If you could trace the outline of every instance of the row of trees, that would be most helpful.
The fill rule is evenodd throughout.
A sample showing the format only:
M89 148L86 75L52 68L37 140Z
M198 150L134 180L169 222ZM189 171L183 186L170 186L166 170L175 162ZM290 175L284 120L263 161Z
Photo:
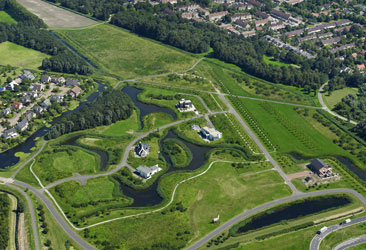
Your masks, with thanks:
M33 49L53 56L50 59L46 58L42 65L43 69L66 73L70 73L87 74L91 73L91 69L88 64L72 53L46 30L42 28L46 27L43 21L36 16L30 13L16 2L15 0L7 0L3 1L0 1L0 10L5 10L14 18L19 22L16 24L12 24L0 23L0 43L2 42L9 41L31 49Z
M65 117L57 123L52 126L47 136L48 139L52 139L71 132L93 128L103 125L109 125L117 121L129 118L134 107L129 97L120 91L107 90L93 102L85 106L78 111L70 114Z

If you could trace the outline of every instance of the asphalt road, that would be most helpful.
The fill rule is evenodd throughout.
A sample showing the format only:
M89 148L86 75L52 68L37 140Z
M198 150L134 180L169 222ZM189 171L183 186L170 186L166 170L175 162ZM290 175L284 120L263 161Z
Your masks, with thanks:
M328 235L336 231L353 225L362 223L366 222L366 216L364 216L362 217L356 218L351 221L350 223L339 225L340 224L333 225L328 227L326 231L320 234L315 235L315 236L312 240L309 249L312 250L318 250L323 239ZM362 199L362 200L365 205L365 198Z
M207 242L211 239L216 237L224 231L230 228L235 224L243 220L248 217L273 206L278 205L282 203L313 196L330 194L339 193L347 193L355 195L358 198L366 205L366 199L360 194L354 190L350 189L345 189L344 188L340 189L324 190L307 193L298 193L294 195L273 201L267 203L249 210L247 210L230 220L225 223L189 247L185 250L194 250L198 248ZM316 248L311 248L311 250L318 249Z
M356 238L350 239L346 241L341 243L334 248L333 250L344 250L351 247L356 246L361 244L366 243L366 235L362 235L362 236Z
M318 99L321 105L323 110L324 110L333 116L334 116L342 120L349 122L354 125L357 125L357 122L350 120L330 110L326 104L325 103L323 99L322 92L323 94L324 87L328 85L328 82L324 84L320 87L318 94Z

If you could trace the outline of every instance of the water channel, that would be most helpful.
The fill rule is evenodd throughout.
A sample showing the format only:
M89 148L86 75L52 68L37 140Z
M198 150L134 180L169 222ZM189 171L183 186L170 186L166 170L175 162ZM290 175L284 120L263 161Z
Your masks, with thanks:
M330 209L334 209L351 203L350 199L346 197L328 196L330 197L321 197L313 199L307 199L302 202L290 204L288 206L280 207L272 213L268 214L264 213L253 219L249 222L242 226L237 229L236 233L240 234L274 224L278 223L282 221L296 219L309 215L325 211Z

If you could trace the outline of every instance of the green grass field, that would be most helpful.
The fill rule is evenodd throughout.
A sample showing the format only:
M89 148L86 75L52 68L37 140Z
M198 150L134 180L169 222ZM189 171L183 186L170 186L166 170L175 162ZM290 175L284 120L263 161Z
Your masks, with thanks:
M15 24L18 22L12 18L8 13L4 11L0 11L0 22L1 22L9 24Z
M341 102L342 98L346 97L347 95L352 94L354 95L358 93L358 92L357 88L353 88L345 87L345 88L333 91L329 97L328 94L323 94L323 98L324 98L329 108L332 109L340 102Z
M96 227L90 228L90 234L97 237L90 240L93 242L104 239L109 241L111 245L118 245L126 249L130 249L134 247L147 247L158 246L170 249L183 248L189 240L198 239L221 224L211 224L212 219L220 214L220 220L225 221L246 209L252 208L260 204L289 195L290 191L281 178L275 171L270 171L253 174L248 174L268 169L268 165L260 167L255 164L241 168L236 168L227 163L217 163L205 174L196 179L183 184L179 187L173 205L161 212L132 219L121 220ZM161 185L163 190L170 190L173 185L186 176L191 176L191 173L183 173L170 175L163 179ZM182 206L182 211L176 208ZM262 195L257 195L259 191Z
M24 47L10 42L4 42L0 44L0 61L2 65L11 64L9 65L25 68L34 69L38 69L41 65L43 59L49 56L40 52L30 49Z
M102 135L111 136L123 136L127 134L125 133L132 133L137 131L139 127L138 116L137 118L137 113L134 111L132 115L126 120L119 121L115 123L101 129L105 131L101 132Z
M280 61L273 60L275 59L272 57L268 57L270 56L263 55L263 61L267 63L268 64L270 64L275 65L280 67L285 66L283 67L288 67L292 64L288 64Z
M116 27L109 25L99 25L91 28L79 30L57 30L57 33L66 40L79 51L98 65L104 72L122 77L124 79L183 70L187 69L193 65L196 59L184 53L152 41L148 39L142 38Z
M99 158L93 154L79 148L68 148L66 149L62 149L58 151L45 151L37 158L37 162L34 164L33 169L37 175L42 181L44 185L45 184L53 182L57 180L72 176L74 173L85 174L91 174L99 172Z

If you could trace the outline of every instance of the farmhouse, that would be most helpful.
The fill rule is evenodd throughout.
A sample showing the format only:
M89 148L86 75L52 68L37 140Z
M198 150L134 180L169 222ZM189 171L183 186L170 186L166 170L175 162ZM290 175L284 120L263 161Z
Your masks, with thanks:
M222 133L218 131L214 128L210 128L206 126L201 129L201 134L203 139L207 139L211 141L214 141L219 139L222 138Z
M2 135L2 137L7 139L8 138L14 138L18 136L19 136L19 135L16 130L15 128L10 128L12 129L5 130Z
M141 140L138 145L135 148L136 155L138 155L140 157L145 157L149 154L150 148L149 144L143 144L142 145Z
M313 172L318 175L318 176L322 178L329 177L333 175L332 170L332 168L324 163L323 161L317 158L312 160L310 165L309 166L309 167L311 170Z
M140 175L142 177L146 179L148 179L152 177L155 174L162 170L162 169L157 166L159 165L155 165L151 167L143 166L141 166L136 169L136 173Z

